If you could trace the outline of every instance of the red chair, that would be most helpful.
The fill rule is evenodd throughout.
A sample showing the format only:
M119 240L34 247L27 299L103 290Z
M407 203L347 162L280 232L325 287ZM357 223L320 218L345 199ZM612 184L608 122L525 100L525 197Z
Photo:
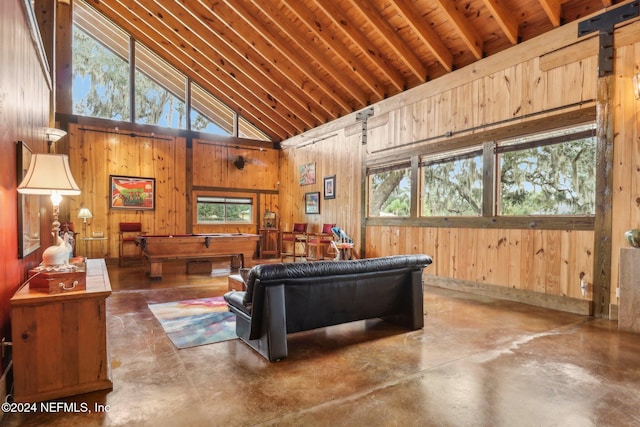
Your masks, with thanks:
M137 248L138 254L134 257L129 256L125 257L126 246L129 245L136 247L135 242L135 237L142 234L141 223L121 222L119 225L119 265L121 266L125 259L140 259L142 256L142 252L140 248Z
M297 257L307 257L307 223L294 223L292 231L281 232L281 261L286 257L293 257L294 263ZM302 253L297 252L297 247L302 247ZM284 245L290 245L289 249Z
M332 228L335 227L335 224L323 224L321 232L317 233L309 233L307 240L307 248L308 254L307 259L312 260L324 260L325 256L326 250L330 245L333 240Z

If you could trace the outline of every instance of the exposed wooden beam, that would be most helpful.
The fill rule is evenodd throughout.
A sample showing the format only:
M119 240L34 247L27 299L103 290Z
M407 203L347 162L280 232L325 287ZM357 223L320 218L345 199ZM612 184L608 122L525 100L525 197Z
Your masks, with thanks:
M327 28L319 28L319 21L312 11L306 7L298 0L281 0L315 36L322 40L328 49L333 49L337 56L345 65L351 69L356 77L377 96L377 99L382 99L385 95L383 86L368 72L366 67L361 60L350 51L347 46L341 43L335 43L332 33L331 35Z
M456 28L464 42L472 53L476 59L481 59L483 55L483 41L476 31L465 18L456 8L454 3L450 0L435 0L443 12L445 12L449 19L452 25Z
M306 38L299 35L295 31L294 25L286 19L279 10L275 8L270 0L252 0L253 5L266 15L271 20L271 24L277 27L288 39L285 43L297 45L299 49L307 55L322 69L330 76L335 79L337 84L341 87L344 92L348 94L360 104L367 104L369 98L354 81L342 71L335 68L327 59L325 55L317 45L313 43L306 43Z
M560 0L538 0L550 21L554 27L560 26L561 22L561 5Z
M444 69L448 72L452 71L453 67L453 56L447 48L440 38L422 18L414 8L409 0L395 0L395 5L399 13L403 18L412 30L429 49L433 54Z
M404 62L414 75L422 82L426 81L427 76L427 72L426 68L419 58L411 51L404 41L400 38L395 30L390 25L371 4L368 0L351 0L352 4L360 11L361 15L372 27L376 31L382 36L384 40L392 49L398 57L400 61Z
M348 20L344 18L341 10L337 7L333 1L313 0L319 8L323 10L334 23L337 28L341 28L347 38L347 41L352 44L362 52L364 56L370 60L390 81L390 84L395 87L399 92L405 90L405 81L401 74L395 69L385 62L381 55L377 54L377 49L365 36L351 25Z
M235 34L239 38L230 43L236 49L246 49L243 55L253 62L262 62L264 68L277 79L276 75L282 77L274 82L283 88L287 80L292 86L305 93L307 97L313 100L318 109L324 111L324 121L338 116L345 111L345 105L339 105L333 91L323 90L323 87L317 87L308 83L310 79L306 73L295 62L295 57L289 57L258 32L251 23L227 5L221 2L217 2L213 5L207 6L208 1L200 0L189 4L194 11L199 11L203 14L207 10L225 24L227 29ZM300 108L311 109L311 105L307 105ZM222 32L223 38L227 37L227 31Z
M320 78L316 78L316 73L308 62L292 49L289 42L274 32L250 13L245 7L236 1L224 0L225 4L232 9L249 24L249 29L265 38L268 43L277 51L288 58L297 68L300 72L304 74L307 82L312 81L323 91L342 107L342 112L349 112L353 110L353 105L337 94L335 88L328 82Z
M485 4L500 27L513 46L518 43L518 24L511 12L507 9L502 0L484 0Z
M214 52L222 58L226 59L224 67L239 80L248 81L245 85L257 93L270 103L272 109L280 109L288 121L291 111L298 111L297 118L309 128L315 127L322 122L322 118L313 116L307 108L298 108L306 105L311 101L295 99L271 80L270 76L261 68L247 60L246 56L241 55L228 44L229 37L221 37L202 21L210 20L211 14L205 15L193 14L182 8L179 4L171 2L164 2L160 5L152 0L138 0L139 4L161 19L177 33L188 37L189 42L198 50L204 52Z

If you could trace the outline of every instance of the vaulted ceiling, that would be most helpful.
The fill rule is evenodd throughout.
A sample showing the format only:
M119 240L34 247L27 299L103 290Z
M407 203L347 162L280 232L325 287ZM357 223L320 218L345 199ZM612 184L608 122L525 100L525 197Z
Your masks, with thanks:
M605 0L87 0L90 5L263 131L275 141L280 141L475 62L565 24L603 10L622 1Z

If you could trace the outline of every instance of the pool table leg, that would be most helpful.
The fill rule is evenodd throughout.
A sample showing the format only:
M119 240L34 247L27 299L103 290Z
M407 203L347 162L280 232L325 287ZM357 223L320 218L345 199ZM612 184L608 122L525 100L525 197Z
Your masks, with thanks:
M150 262L150 268L149 277L152 278L162 278L162 261L156 260L149 260Z

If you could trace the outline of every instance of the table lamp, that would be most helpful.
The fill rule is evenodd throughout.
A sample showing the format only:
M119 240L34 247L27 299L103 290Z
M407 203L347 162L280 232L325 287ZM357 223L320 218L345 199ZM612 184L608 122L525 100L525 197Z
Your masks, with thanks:
M37 153L32 156L26 175L18 187L17 191L23 194L50 195L53 206L53 220L52 224L53 240L54 246L56 246L60 225L58 220L59 210L59 206L63 195L79 195L81 191L74 179L71 173L67 155L57 154L41 154ZM57 264L61 264L62 255L56 255L44 263ZM51 247L44 251L46 253Z
M93 217L92 213L91 212L88 208L84 207L80 209L77 217L81 219L83 219L83 237L87 237L87 229L86 231L87 225L87 219L89 219Z

